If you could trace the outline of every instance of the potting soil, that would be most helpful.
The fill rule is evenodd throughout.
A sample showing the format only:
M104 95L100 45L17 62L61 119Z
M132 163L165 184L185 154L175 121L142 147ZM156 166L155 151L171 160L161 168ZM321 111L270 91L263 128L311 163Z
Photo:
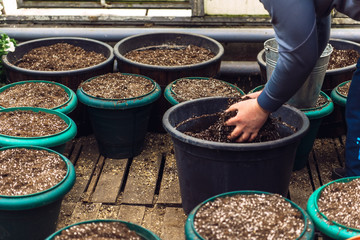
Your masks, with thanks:
M15 110L17 111L0 112L0 134L11 136L22 137L36 137L52 135L60 132L64 130L68 127L67 123L57 115L40 111L37 112L28 110Z
M334 69L341 68L352 65L356 63L357 63L359 56L360 58L360 53L357 51L353 49L346 49L342 50L336 49L334 48L332 53L331 53L327 69L330 70Z
M65 163L59 155L54 153L43 150L20 148L13 148L0 151L0 195L13 196L32 194L48 189L60 182L65 176L67 171Z
M242 239L297 239L301 234L305 227L303 217L300 211L292 206L291 204L278 194L239 194L231 196L220 197L201 206L195 216L194 223L196 231L205 239L229 240Z
M136 234L136 232L129 229L126 224L119 222L95 222L91 223L86 223L73 226L67 229L62 231L61 234L56 236L53 240L73 240L90 239L113 240L117 239L128 240L143 240L143 238Z
M61 105L65 103L69 98L69 97L65 90L61 87L55 84L48 83L42 82L29 82L27 83L18 84L8 88L0 93L0 106L5 108L16 107L38 107L42 108L51 109Z
M177 45L165 44L160 46L150 46L139 49L132 50L125 54L124 53L124 57L130 60L141 63L145 64L163 66L178 66L189 65L204 62L209 60L215 57L215 54L208 49L201 47L193 45L189 45L183 46Z
M348 82L343 85L338 87L338 90L340 94L347 97L350 86L351 85L351 81Z

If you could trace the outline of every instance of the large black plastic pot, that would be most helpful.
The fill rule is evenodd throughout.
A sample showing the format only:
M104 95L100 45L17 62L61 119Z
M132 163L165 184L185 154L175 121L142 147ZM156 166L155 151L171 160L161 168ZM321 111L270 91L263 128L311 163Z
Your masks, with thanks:
M107 44L93 39L72 37L54 37L52 38L45 38L28 41L18 44L14 52L10 52L2 57L4 67L8 81L12 83L15 82L29 80L46 80L60 83L68 87L75 92L80 83L90 78L107 73L113 72L114 60L113 48ZM103 62L94 66L75 70L65 71L44 71L30 70L18 67L15 65L16 61L20 59L29 51L35 48L52 45L57 43L66 43L80 47L87 51L92 51L103 54L107 59ZM79 128L79 133L82 135L88 133L91 125L88 123L85 108L80 102L76 109L69 115L77 124Z
M324 118L320 126L318 133L318 137L336 137L342 135L346 133L346 128L345 123L343 119L342 112L340 107L335 105L332 113ZM339 84L352 78L353 73L356 68L356 63L346 67L335 69L330 70L326 70L325 76L321 90L322 91L329 96L331 95L331 91ZM335 49L341 50L345 50L352 49L360 52L360 44L355 42L341 39L330 39L329 42L333 47ZM266 69L265 54L265 50L263 49L258 53L257 57L257 61L260 68L262 81L265 82L267 81Z
M149 33L136 35L128 37L118 42L114 47L114 52L119 72L133 73L143 75L149 77L157 82L163 91L169 83L177 79L185 77L214 77L220 70L221 59L224 53L224 48L220 43L213 39L203 35L175 32L164 32L162 33ZM181 46L194 45L208 49L214 53L215 57L207 61L195 64L180 66L162 66L145 64L129 60L124 55L133 50L154 46L166 45L166 44ZM161 120L164 113L171 106L162 95L157 102L150 120L150 129L156 131L163 131Z
M220 97L213 98L203 98L184 102L176 105L167 110L163 118L163 125L167 132L171 135L175 150L175 154L178 170L182 202L185 213L189 213L195 206L211 196L231 191L244 190L257 190L280 194L286 197L288 192L288 188L298 144L309 128L309 121L305 114L293 107L284 105L277 111L272 113L272 117L279 117L286 123L299 129L294 133L287 127L279 124L279 131L283 138L273 141L254 143L224 143L207 141L185 135L184 131L208 126L217 119L210 118L199 118L195 121L189 121L178 126L182 122L192 117L215 113L226 109L228 98Z

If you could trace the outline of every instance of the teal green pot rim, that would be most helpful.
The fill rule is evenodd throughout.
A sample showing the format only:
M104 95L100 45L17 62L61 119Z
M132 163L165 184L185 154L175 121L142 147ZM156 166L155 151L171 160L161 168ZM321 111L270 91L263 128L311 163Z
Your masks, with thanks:
M329 115L333 112L334 108L334 104L332 100L325 92L321 91L320 94L322 96L326 98L328 100L327 101L324 105L312 108L306 108L300 109L310 120L323 118L324 117ZM255 88L251 90L250 90L248 94L256 92L262 90L264 87L264 85L260 85Z
M51 109L51 110L55 110L61 112L65 114L69 114L70 113L76 108L77 104L77 97L75 93L69 88L62 84L56 82L43 80L29 80L27 81L22 81L9 84L6 85L0 88L0 93L4 91L9 88L10 88L16 85L33 82L33 83L40 82L52 84L59 86L66 92L68 96L68 100L64 103L58 106ZM4 107L0 106L0 109L4 109Z
M25 210L31 209L47 205L58 200L62 199L71 189L75 183L76 177L75 169L73 165L66 157L59 153L53 150L44 147L38 146L32 146L24 145L22 146L12 146L0 148L0 151L6 150L6 149L21 148L45 150L52 153L58 154L63 160L66 164L67 172L63 180L56 185L50 188L40 192L32 194L25 195L13 196L0 195L0 210L12 211Z
M36 137L21 137L11 136L0 134L0 146L10 146L27 145L49 147L53 147L58 146L67 142L71 140L76 136L77 132L77 127L74 121L66 115L60 112L53 110L41 108L23 107L18 107L12 108L1 109L0 112L8 112L20 110L28 110L36 112L40 112L40 111L48 113L57 115L67 123L68 127L62 131L55 134L51 135Z
M342 83L341 83L337 86L331 91L331 97L335 103L343 107L347 106L346 105L347 100L347 96L344 95L339 92L339 88L351 81L352 80L349 80Z
M199 240L206 240L199 235L195 229L194 222L196 214L201 207L208 202L213 201L218 198L223 197L236 195L241 194L247 195L258 194L274 194L268 192L248 190L243 190L239 191L236 191L223 193L212 197L204 201L195 207L189 214L185 224L185 229L186 237L190 237L186 239ZM303 217L304 221L304 228L301 234L298 239L300 239L305 236L308 235L313 235L315 230L314 229L314 225L311 220L311 219L308 215L303 209L293 202L286 198L283 198L288 202L295 208L300 211Z
M134 231L139 235L147 240L161 240L158 236L149 230L137 224L126 221L115 219L96 219L92 220L89 220L76 223L73 224L65 227L59 230L48 237L44 240L53 240L56 236L61 234L61 232L69 228L74 226L88 223L99 222L120 222L126 224L129 229Z
M325 215L319 210L317 203L322 191L328 186L336 182L348 182L353 180L359 178L359 176L353 177L342 178L328 183L322 186L313 192L309 199L307 203L307 211L314 223L317 229L323 233L332 238L337 239L347 239L354 236L358 236L360 233L360 229L356 229L344 226L340 224L333 221L329 221Z
M122 110L127 109L144 106L152 103L158 99L161 95L161 89L158 83L148 77L141 75L137 74L125 73L121 74L128 75L132 75L145 78L149 80L153 83L154 87L150 92L144 95L137 97L133 98L121 99L110 99L95 97L88 94L82 89L81 84L79 87L76 94L77 94L79 101L88 106L96 108L111 109L120 109ZM96 78L96 76L85 81L86 82L90 81Z
M181 78L174 81L167 85L164 91L164 96L165 98L170 104L175 105L179 103L175 98L176 94L172 89L173 85L177 83L177 81L184 79L194 79L207 80L210 78L206 77L184 77L186 78ZM225 81L219 80L220 81L225 83L239 92L242 96L246 94L241 90L241 89L234 85Z

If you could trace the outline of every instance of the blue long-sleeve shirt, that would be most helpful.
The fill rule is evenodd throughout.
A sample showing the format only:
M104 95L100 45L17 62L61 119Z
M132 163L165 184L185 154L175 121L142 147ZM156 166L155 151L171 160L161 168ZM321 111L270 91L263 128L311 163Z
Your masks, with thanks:
M331 10L334 9L356 20L360 20L360 0L260 0L270 15L275 33L275 37L278 43L278 47L279 57L272 75L258 99L259 105L266 110L271 112L275 111L292 97L303 84L315 65L321 54L327 45L330 35L331 22L330 15Z

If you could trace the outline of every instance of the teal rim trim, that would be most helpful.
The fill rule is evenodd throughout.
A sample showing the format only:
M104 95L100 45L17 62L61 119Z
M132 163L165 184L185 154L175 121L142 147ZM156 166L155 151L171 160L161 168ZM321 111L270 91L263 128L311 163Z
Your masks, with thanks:
M0 210L25 210L43 206L51 203L62 198L65 194L69 192L75 183L76 175L75 170L73 165L66 157L59 153L53 150L44 147L36 146L20 145L18 146L14 146L4 147L0 149L2 151L7 149L20 148L34 149L45 150L57 154L65 161L67 169L67 173L63 180L56 185L50 188L40 192L32 194L27 195L13 196L0 195Z
M322 186L312 193L308 201L307 206L307 211L310 216L318 229L323 233L332 238L337 239L347 239L354 236L358 236L360 233L360 229L356 229L345 226L333 221L329 221L325 215L319 210L317 203L322 191L331 184L338 182L349 182L360 177L358 176L354 177L343 178L330 182Z
M351 81L351 79L340 84L334 88L331 92L331 97L335 103L343 107L347 106L346 105L347 100L347 96L344 95L339 92L339 88Z
M0 88L0 93L16 85L24 84L33 82L34 83L40 82L52 84L59 86L66 92L68 96L68 100L62 104L51 109L51 110L55 110L61 112L65 114L69 114L71 112L76 108L77 104L77 97L75 93L69 88L62 84L56 82L44 80L29 80L25 81L22 81L9 84L6 85ZM0 106L0 109L5 109L4 107Z
M23 107L19 107L17 108L11 108L1 109L0 112L5 112L18 111L16 110L23 111L28 110L36 112L40 112L40 111L48 113L57 115L67 123L68 127L62 131L52 135L43 136L39 137L19 137L0 134L0 146L9 146L28 145L48 147L52 147L60 145L65 143L72 139L76 136L77 132L77 127L74 121L66 115L60 112L53 110L41 108Z
M329 115L333 112L334 108L334 104L332 98L329 97L326 93L322 91L319 94L327 99L327 102L323 105L317 107L311 108L306 108L300 109L310 120L323 118L324 117ZM251 90L250 90L248 94L256 92L262 90L264 87L264 85L259 85L259 86Z
M194 79L205 80L209 80L209 78L207 77L185 77L176 80L167 85L164 91L164 95L165 99L173 105L175 105L179 103L175 98L176 94L173 90L173 85L175 84L183 79ZM241 90L241 89L236 86L232 84L222 80L217 80L225 83L236 90L236 91L240 92L240 93L242 96L246 94Z
M76 223L73 224L65 227L57 231L45 239L46 240L52 240L57 236L61 234L61 232L74 226L84 224L96 222L118 222L126 224L129 229L136 232L139 235L143 238L147 240L161 240L158 236L151 231L137 224L125 221L116 219L96 219L92 220L89 220Z
M88 106L96 108L113 109L126 109L144 106L149 104L157 100L161 95L161 89L158 83L148 77L141 75L137 74L125 73L121 74L128 75L132 75L142 77L151 81L154 86L152 90L148 93L139 97L123 99L108 99L96 97L90 95L85 92L80 85L76 93L79 101ZM93 77L85 81L91 81L97 77Z
M242 190L240 191L236 191L224 193L214 196L204 201L195 207L189 214L185 224L185 230L186 236L190 235L190 239L197 240L205 240L196 230L194 225L194 221L196 214L201 207L206 203L212 201L213 201L217 198L236 195L241 194L249 195L254 194L272 194L274 193L270 193L261 191L246 190ZM304 228L298 239L299 239L308 234L313 235L315 230L311 220L307 213L300 207L298 205L286 198L283 198L288 202L295 208L300 211L303 217L304 221Z

